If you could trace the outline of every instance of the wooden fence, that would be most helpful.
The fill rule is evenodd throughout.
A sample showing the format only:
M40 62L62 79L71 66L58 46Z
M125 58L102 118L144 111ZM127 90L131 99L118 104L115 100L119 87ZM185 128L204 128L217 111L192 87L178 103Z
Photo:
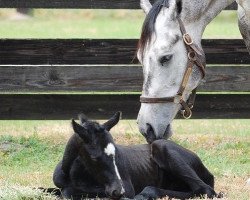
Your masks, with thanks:
M81 111L93 118L106 118L118 110L123 111L123 118L135 118L139 110L139 93L142 87L142 70L135 58L137 40L131 39L0 39L0 119L70 119ZM250 118L250 94L244 93L250 91L250 57L242 40L202 40L203 46L205 50L208 64L206 82L200 86L199 91L208 93L198 94L196 102L193 118ZM71 1L61 0L50 1L24 0L0 0L0 8L73 8L138 9L140 0L75 0ZM108 94L93 94L92 92L121 92ZM234 4L227 9L236 9ZM90 92L83 95L82 92ZM231 92L242 92L235 94Z

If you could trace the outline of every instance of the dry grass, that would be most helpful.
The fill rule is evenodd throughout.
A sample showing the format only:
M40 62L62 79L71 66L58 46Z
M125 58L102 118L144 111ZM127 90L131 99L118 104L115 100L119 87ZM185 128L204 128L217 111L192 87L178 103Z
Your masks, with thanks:
M56 200L57 198L50 194L45 194L41 191L40 190L29 187L19 186L15 185L17 186L10 186L0 187L0 199L3 200Z
M250 137L250 120L175 120L173 124L174 136L186 138L187 140L191 140L192 137L197 139L197 135L206 136L213 136L211 137L220 136L225 137L225 140L228 136L245 137ZM27 137L35 134L42 138L50 139L55 142L64 142L69 138L72 133L71 125L69 120L45 121L34 120L32 121L18 120L20 121L15 120L11 121L11 120L4 121L4 120L0 121L0 135L10 135L18 137L23 136ZM125 140L120 139L117 141L123 144L133 144L139 142L132 139L127 141L131 135L131 137L135 135L144 143L144 139L139 134L137 125L135 120L122 120L119 124L112 129L112 133L115 137L119 138L119 134L121 136L125 135L126 136ZM104 121L100 121L101 123Z

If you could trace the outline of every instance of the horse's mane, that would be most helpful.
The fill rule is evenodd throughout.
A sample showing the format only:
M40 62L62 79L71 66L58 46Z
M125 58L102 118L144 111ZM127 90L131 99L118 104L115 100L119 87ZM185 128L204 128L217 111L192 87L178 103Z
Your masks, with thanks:
M146 49L147 44L151 41L152 35L152 34L155 30L155 22L158 15L160 11L163 6L169 7L169 0L159 0L155 2L147 15L144 21L142 28L141 35L140 39L138 43L138 50L140 49L141 58L143 58L145 47Z
M144 55L144 52L147 45L151 40L153 32L155 31L155 22L158 15L162 8L162 7L166 7L169 8L169 0L159 0L155 2L147 15L143 24L141 34L140 40L139 40L137 49L141 51L139 52L142 59L143 59ZM181 4L181 0L178 0L177 3L177 13L180 14L182 5Z

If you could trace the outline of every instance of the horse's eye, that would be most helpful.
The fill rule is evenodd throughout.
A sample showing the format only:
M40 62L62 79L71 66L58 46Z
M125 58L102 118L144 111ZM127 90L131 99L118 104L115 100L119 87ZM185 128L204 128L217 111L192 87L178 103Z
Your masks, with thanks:
M170 61L172 59L173 55L171 54L167 55L166 55L160 58L160 61L159 61L162 66L166 63Z

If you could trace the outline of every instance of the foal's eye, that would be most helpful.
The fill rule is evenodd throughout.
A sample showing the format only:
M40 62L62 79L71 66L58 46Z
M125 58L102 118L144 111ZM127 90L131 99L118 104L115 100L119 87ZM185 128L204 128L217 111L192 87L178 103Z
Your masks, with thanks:
M171 60L173 56L172 54L168 54L170 55L166 55L160 58L160 61L159 61L162 66Z
M90 156L92 161L97 162L97 157L95 156Z

